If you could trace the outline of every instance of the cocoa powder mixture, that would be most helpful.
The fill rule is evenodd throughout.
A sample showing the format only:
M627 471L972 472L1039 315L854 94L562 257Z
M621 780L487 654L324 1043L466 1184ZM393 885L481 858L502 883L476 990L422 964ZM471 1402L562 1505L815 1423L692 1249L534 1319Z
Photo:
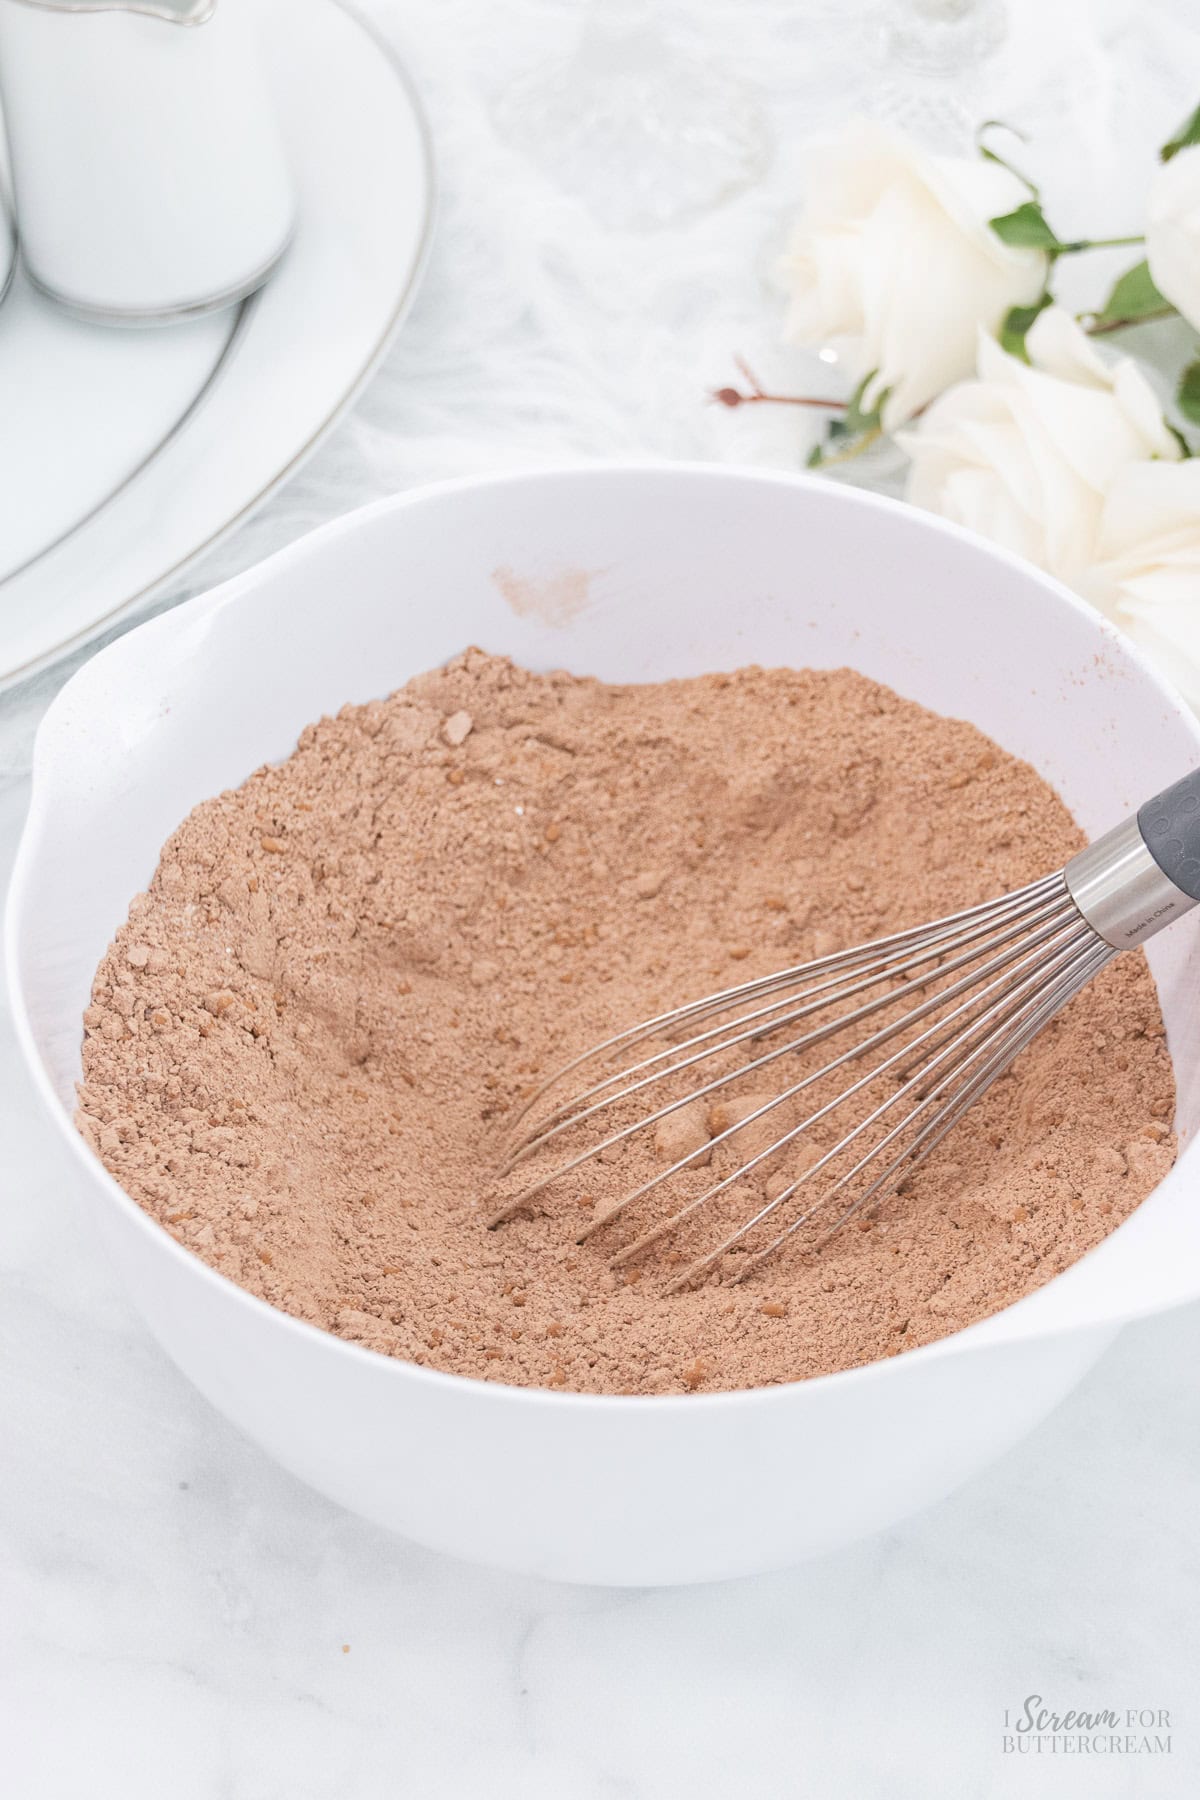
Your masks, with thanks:
M1141 955L1121 957L1021 1059L865 1229L848 1229L818 1254L792 1249L738 1287L711 1284L664 1299L663 1276L760 1203L766 1183L742 1182L704 1226L615 1276L606 1261L653 1213L575 1244L579 1223L730 1118L695 1106L630 1153L589 1165L494 1231L483 1223L498 1194L492 1175L506 1120L543 1075L597 1038L685 999L999 894L1059 866L1082 840L1063 806L1039 777L967 724L935 716L855 673L756 669L635 688L525 670L475 649L391 696L306 728L293 755L196 809L176 832L98 971L86 1025L79 1126L118 1181L180 1242L246 1288L303 1319L387 1353L462 1375L591 1391L654 1393L773 1384L864 1363L952 1332L1031 1291L1100 1240L1147 1194L1172 1163L1173 1082L1154 991ZM720 1151L693 1177L706 1184L732 1167Z

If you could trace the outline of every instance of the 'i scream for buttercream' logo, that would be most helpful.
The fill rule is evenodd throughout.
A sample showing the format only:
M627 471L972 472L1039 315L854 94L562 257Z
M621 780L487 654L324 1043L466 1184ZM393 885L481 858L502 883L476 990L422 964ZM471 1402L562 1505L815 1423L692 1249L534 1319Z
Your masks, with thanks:
M1105 1756L1171 1754L1171 1717L1169 1709L1144 1707L1059 1710L1046 1703L1040 1693L1027 1696L1020 1708L1004 1710L1003 1754Z

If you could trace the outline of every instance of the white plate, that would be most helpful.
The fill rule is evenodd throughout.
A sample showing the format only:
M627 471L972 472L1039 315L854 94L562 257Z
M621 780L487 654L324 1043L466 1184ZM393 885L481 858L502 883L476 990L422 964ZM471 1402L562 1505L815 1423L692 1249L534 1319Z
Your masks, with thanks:
M264 51L300 191L300 223L295 240L272 282L240 308L171 328L114 329L73 320L36 294L19 273L0 319L0 686L22 678L96 635L139 604L257 505L314 448L379 360L412 297L427 241L432 214L432 162L426 125L404 70L363 24L332 0L261 0Z

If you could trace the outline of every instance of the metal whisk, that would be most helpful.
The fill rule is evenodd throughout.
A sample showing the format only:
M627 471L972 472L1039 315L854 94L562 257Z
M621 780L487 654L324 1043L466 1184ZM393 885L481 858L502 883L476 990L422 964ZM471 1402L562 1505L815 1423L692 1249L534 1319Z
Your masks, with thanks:
M815 1105L737 1167L644 1228L612 1256L613 1267L635 1261L737 1185L813 1139L807 1167L672 1278L665 1292L675 1292L712 1270L730 1251L743 1251L729 1280L738 1283L807 1227L814 1228L817 1246L894 1191L1043 1028L1118 951L1142 943L1200 901L1200 769L1184 777L1055 872L1000 899L701 998L618 1033L561 1068L522 1108L501 1175L560 1146L567 1154L495 1211L488 1223L499 1225L591 1159L626 1144L694 1101L708 1101L748 1077L830 1042L832 1054L815 1069L807 1064L766 1101L681 1156L588 1221L579 1242L605 1228L782 1108ZM540 1101L578 1070L619 1059L621 1066L538 1117ZM821 1148L839 1114L846 1127L829 1147ZM667 1043L630 1062L633 1051L657 1038ZM828 1097L812 1093L835 1078L847 1081ZM853 1041L840 1050L832 1040L853 1031Z

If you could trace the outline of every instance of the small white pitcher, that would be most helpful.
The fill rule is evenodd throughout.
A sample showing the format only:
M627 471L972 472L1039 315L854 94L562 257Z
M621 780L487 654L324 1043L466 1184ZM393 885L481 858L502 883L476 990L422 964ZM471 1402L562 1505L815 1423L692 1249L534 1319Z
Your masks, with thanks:
M258 68L252 0L0 0L0 99L8 132L23 259L33 283L76 312L114 323L165 321L230 304L261 285L286 249L295 219L294 194L272 101Z

